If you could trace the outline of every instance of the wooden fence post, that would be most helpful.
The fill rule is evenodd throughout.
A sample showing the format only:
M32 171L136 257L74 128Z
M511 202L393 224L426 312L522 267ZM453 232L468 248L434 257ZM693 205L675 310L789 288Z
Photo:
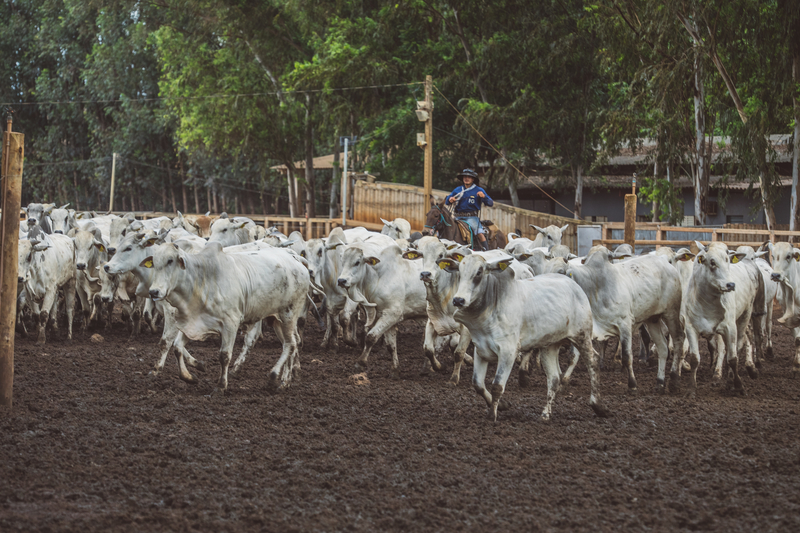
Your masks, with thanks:
M13 397L14 357L14 344L17 292L18 262L19 213L21 205L21 186L24 156L24 134L10 132L11 120L4 136L2 167L5 171L2 182L3 195L2 216L0 231L3 237L0 255L2 263L0 285L0 406L11 409Z
M635 250L636 211L637 203L637 196L634 194L625 194L625 215L624 238L624 242L631 245Z

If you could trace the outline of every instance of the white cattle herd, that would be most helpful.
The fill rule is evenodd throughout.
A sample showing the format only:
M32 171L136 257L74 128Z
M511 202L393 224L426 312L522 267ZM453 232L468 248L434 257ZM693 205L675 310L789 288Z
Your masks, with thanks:
M547 396L542 418L549 420L557 392L580 360L587 366L591 389L589 403L598 417L610 415L599 395L598 355L592 343L617 337L630 391L638 390L633 370L632 338L637 331L652 339L658 357L657 388L662 391L667 387L666 367L669 353L673 354L668 385L670 392L679 392L682 370L691 372L685 394L696 394L700 336L707 339L714 358L714 380L727 379L734 390L743 394L742 369L755 379L762 358L772 357L771 316L774 299L785 309L779 322L792 329L796 348L792 373L800 372L800 250L780 242L756 252L748 246L729 251L724 243L697 244L698 251L663 249L636 257L623 247L613 252L598 245L578 259L561 242L562 227L534 228L539 236L532 240L510 233L507 248L480 253L434 236L412 235L409 223L403 219L385 220L381 234L361 228L332 230L328 237L305 241L298 231L288 236L245 217L182 215L139 221L132 216L84 214L50 204L29 204L19 235L18 324L25 332L23 316L33 316L40 344L46 342L47 328L56 328L59 302L65 307L70 340L76 296L80 304L83 334L94 319L109 327L115 300L124 306L132 336L139 333L142 320L155 331L157 317L164 317L158 357L153 373L160 373L173 347L182 380L197 383L190 369L206 369L189 353L190 341L220 336L220 371L216 390L226 391L229 371L236 374L267 323L283 345L269 376L270 389L286 388L299 371L304 325L310 312L326 329L322 347L338 348L339 339L361 350L355 366L366 370L371 351L382 340L391 355L392 375L398 376L397 327L407 319L427 321L420 353L426 371L443 369L439 357L452 351L454 366L449 383L457 386L463 361L473 361L472 386L486 402L491 420L507 405L502 397L514 363L520 364L520 385L529 385L530 360L538 361L546 376ZM230 367L238 331L244 331L243 349ZM571 366L562 373L558 353L563 346L570 356ZM485 382L489 362L496 362L496 374L487 389ZM762 256L772 252L772 267Z

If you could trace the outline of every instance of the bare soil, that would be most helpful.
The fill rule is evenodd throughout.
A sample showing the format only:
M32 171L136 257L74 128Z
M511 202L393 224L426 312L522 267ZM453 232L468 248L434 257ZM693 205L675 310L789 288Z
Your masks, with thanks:
M746 398L711 385L707 351L702 362L697 399L656 394L655 368L636 362L639 395L628 395L625 375L608 360L601 377L602 397L615 416L598 419L588 405L588 378L580 365L569 389L559 394L550 423L539 420L545 393L543 373L535 369L530 389L519 388L515 370L505 396L513 406L494 423L487 419L485 404L470 387L471 366L465 366L458 388L447 387L451 362L441 374L422 375L422 327L405 324L398 338L401 366L400 379L391 379L387 353L373 353L366 376L355 376L356 351L344 346L338 354L318 348L323 333L312 323L307 327L300 379L287 390L271 395L266 388L268 373L280 350L272 331L260 341L225 395L212 394L218 371L218 341L189 344L189 350L209 367L197 386L181 382L172 358L161 376L148 375L157 355L157 336L149 333L129 341L126 327L118 321L111 332L97 330L68 343L53 335L43 348L17 335L14 409L0 415L0 531L343 531L407 530L732 531L800 531L800 381L791 378L792 337L786 328L774 326L775 360L765 363L757 380L745 377ZM89 341L93 332L105 337L99 344Z

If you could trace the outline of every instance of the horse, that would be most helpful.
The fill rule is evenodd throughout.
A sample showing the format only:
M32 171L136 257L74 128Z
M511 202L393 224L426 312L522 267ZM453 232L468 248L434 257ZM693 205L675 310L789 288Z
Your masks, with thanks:
M469 238L465 238L462 233L458 228L457 224L461 224L467 227L467 233L469 233L469 227L464 223L456 220L450 210L445 207L444 201L438 204L434 201L431 201L431 208L426 215L425 228L428 235L434 235L438 233L439 238L444 239L451 240L460 244L471 245L474 250L481 250L480 246L477 241L477 236L473 236L474 243L470 243ZM506 236L498 230L487 233L487 247L489 250L493 249L504 248L507 243ZM492 221L482 221L485 227L493 226Z

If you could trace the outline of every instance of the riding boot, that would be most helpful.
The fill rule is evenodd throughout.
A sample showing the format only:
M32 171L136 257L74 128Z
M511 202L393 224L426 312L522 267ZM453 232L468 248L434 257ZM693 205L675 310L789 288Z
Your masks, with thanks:
M488 246L486 241L479 240L479 245L483 251L488 251Z

